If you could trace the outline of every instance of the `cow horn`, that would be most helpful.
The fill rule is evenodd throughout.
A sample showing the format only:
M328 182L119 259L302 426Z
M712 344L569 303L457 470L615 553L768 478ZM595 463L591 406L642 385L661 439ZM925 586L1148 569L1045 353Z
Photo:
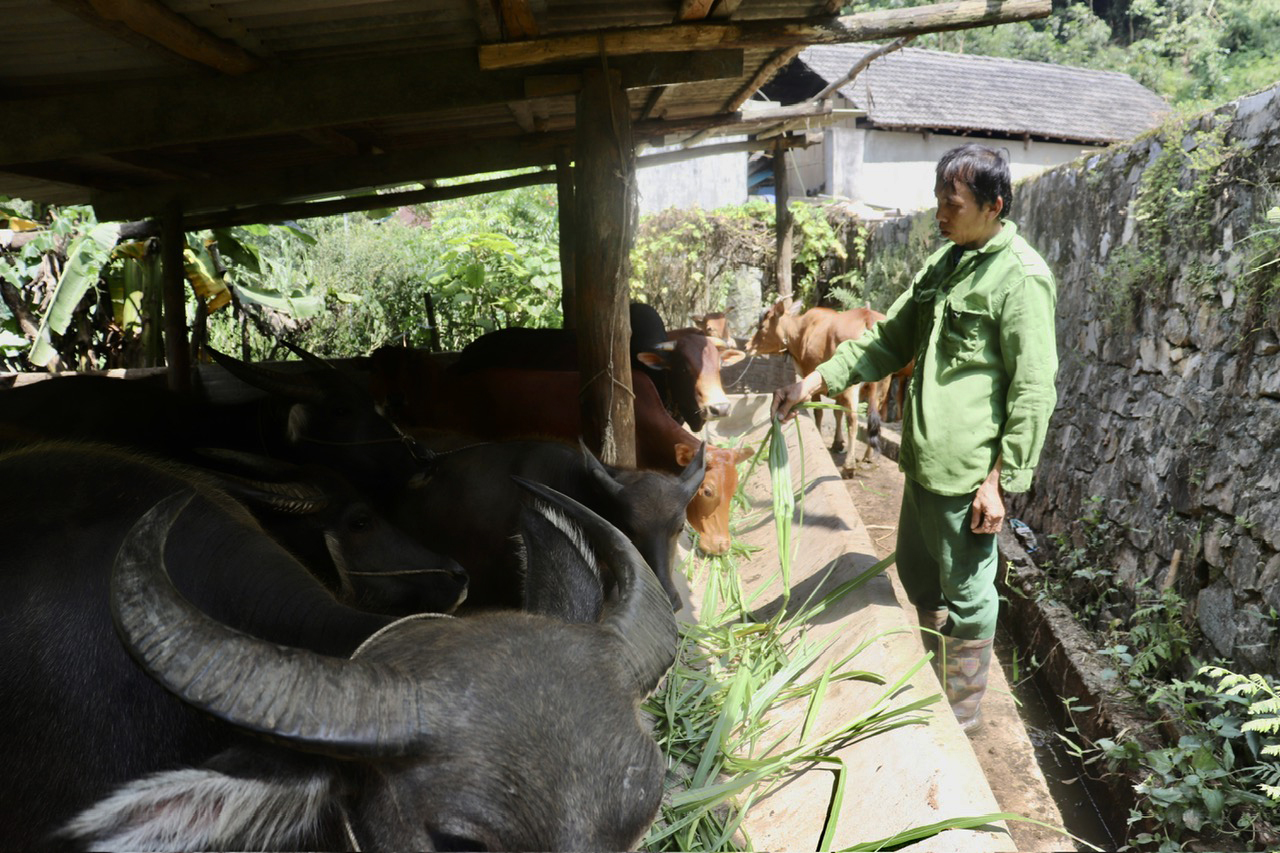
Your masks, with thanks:
M306 364L314 368L325 370L338 370L337 367L326 360L307 351L287 340L281 339L279 342L296 355Z
M676 341L668 340L667 341L655 342L650 348L651 350L659 352L674 352L676 347Z
M718 337L708 335L707 338L711 343L713 345L718 348L724 348L729 345L722 339Z
M653 572L631 542L614 526L575 500L542 484L512 476L520 485L570 517L579 528L596 553L600 563L610 567L617 587L616 594L606 601L599 623L622 640L624 669L629 673L637 695L643 696L653 691L674 660L678 638L677 628L668 596Z
M411 680L375 663L331 657L303 649L285 647L241 633L215 621L184 598L173 585L164 563L165 544L171 526L193 497L188 490L158 501L130 530L116 556L111 577L111 608L116 628L130 654L162 686L192 706L241 729L323 753L352 757L409 755L429 745L435 712Z
M624 488L586 445L584 441L579 436L579 444L585 464L593 480L609 495L616 498Z
M686 500L690 500L701 484L705 476L705 461L707 444L704 440L699 446L699 450L680 474L679 478L682 489L686 496Z
M323 393L304 377L290 375L244 362L206 346L206 350L215 361L228 372L240 380L261 390L292 400L304 402L322 402Z

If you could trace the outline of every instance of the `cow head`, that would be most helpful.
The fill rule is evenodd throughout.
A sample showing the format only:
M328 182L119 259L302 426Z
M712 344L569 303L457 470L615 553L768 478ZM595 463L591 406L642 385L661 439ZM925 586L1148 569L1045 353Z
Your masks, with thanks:
M713 312L692 317L694 324L702 333L711 337L719 338L727 342L733 339L729 326L728 314L734 310L732 305L723 312Z
M725 554L730 548L729 516L731 502L738 485L737 464L750 458L755 453L754 448L718 448L705 443L706 471L702 482L689 503L686 513L689 524L699 534L698 549L709 555ZM677 461L686 465L696 452L688 444L677 444L675 448Z
M635 355L645 366L669 372L668 384L680 413L697 412L697 418L685 417L693 431L701 429L706 420L721 418L728 414L730 406L721 382L720 367L736 363L746 356L742 351L728 347L724 340L699 333L683 330L673 334L673 339L653 345L649 350L639 352Z
M763 311L756 331L746 346L746 353L753 356L786 352L790 340L794 334L795 317L803 311L803 303L793 302L790 297L782 297Z
M658 682L675 657L676 625L661 587L623 536L564 497L545 489L537 494L576 524L612 583L598 622L574 625L547 616L514 612L486 614L467 619L407 617L377 632L348 661L260 641L213 621L176 592L163 565L167 531L190 497L180 494L160 502L135 525L118 552L112 578L112 610L119 634L135 659L156 681L190 705L245 732L267 737L284 748L264 745L254 766L233 777L213 766L165 772L131 783L74 820L64 833L92 846L277 849L298 845L317 824L340 814L349 842L365 849L632 850L658 811L666 762L636 713L639 702ZM252 809L270 817L254 834L236 821L235 806L248 784L260 799ZM279 773L278 751L313 756L304 775ZM226 825L241 830L230 836L217 834Z

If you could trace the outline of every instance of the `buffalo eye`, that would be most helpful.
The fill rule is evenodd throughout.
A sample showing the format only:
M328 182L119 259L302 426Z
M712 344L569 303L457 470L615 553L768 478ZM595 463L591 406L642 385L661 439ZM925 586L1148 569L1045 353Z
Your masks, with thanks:
M371 523L371 518L367 514L360 513L351 517L348 522L349 529L356 531L362 531L368 528Z
M479 840L460 835L428 829L428 833L432 841L433 849L437 851L487 851L486 845Z

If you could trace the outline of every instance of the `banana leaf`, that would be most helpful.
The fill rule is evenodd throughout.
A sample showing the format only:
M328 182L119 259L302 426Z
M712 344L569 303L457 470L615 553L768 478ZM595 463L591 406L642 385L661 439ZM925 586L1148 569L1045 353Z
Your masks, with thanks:
M43 367L48 365L56 353L51 341L51 334L63 334L69 325L76 309L90 288L96 284L102 269L108 260L119 233L119 224L103 223L97 225L71 242L62 272L55 287L49 310L42 319L28 358L32 364Z

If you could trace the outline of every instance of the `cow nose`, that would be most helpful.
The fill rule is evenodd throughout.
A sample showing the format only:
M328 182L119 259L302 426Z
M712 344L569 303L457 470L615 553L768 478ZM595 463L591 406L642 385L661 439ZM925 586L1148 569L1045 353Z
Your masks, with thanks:
M706 416L708 419L721 418L728 415L730 408L728 401L709 404L707 407L707 412Z
M728 536L704 536L699 539L699 549L705 554L711 556L717 556L722 555L728 552L730 548L730 541Z

